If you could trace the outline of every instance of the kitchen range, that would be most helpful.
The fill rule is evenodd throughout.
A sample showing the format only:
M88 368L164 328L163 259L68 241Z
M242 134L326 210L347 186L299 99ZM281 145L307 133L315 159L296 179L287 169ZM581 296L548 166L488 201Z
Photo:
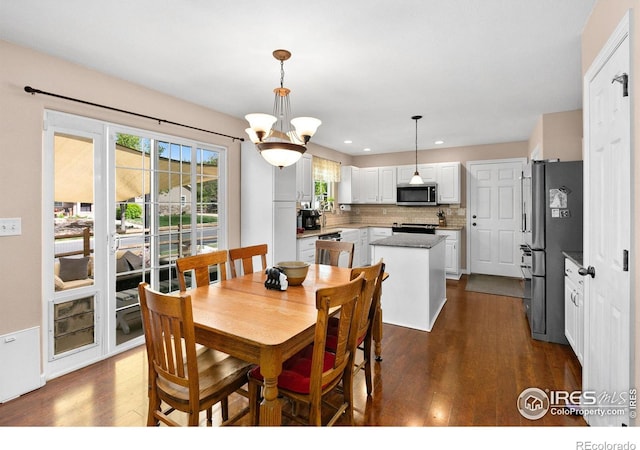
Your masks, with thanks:
M438 226L434 224L403 223L399 224L395 222L392 227L392 231L394 235L399 234L405 233L416 234L434 234Z

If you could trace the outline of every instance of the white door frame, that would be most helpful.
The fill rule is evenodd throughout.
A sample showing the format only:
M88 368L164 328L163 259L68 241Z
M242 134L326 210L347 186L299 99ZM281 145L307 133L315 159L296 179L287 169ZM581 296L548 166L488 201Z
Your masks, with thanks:
M43 307L42 322L42 329L46 331L41 334L43 352L42 358L44 381L73 371L98 361L104 357L105 339L105 327L102 319L106 306L104 293L106 277L95 275L93 285L65 291L54 292L53 268L54 260L54 250L53 237L55 232L53 221L54 189L54 171L49 168L54 168L54 136L56 132L67 133L76 136L83 136L93 140L94 163L94 204L99 205L106 205L106 199L103 190L95 188L104 180L104 157L106 146L105 125L99 121L56 111L45 110L44 115L43 161L42 204L43 211L42 222L44 245L42 245L42 303ZM57 357L53 356L52 326L53 308L54 301L63 301L94 296L95 322L95 344L90 344ZM106 238L106 222L103 207L95 211L93 244L94 252L94 273L99 274L107 273L104 261L107 243Z
M584 76L583 83L584 127L584 160L585 182L584 191L585 199L589 198L590 192L594 188L589 181L590 165L589 155L592 144L591 136L590 115L594 111L590 94L590 87L592 82L614 54L625 39L629 40L629 67L631 64L633 51L633 43L630 39L630 15L628 11L620 22L587 71ZM629 310L629 322L628 337L629 361L628 386L632 389L634 380L635 352L634 340L635 306L635 299L633 294L635 289L634 268L636 259L633 251L635 230L633 206L633 185L634 187L632 138L634 134L633 105L633 93L629 98L629 147L631 166L629 167L630 207L629 223L619 225L623 227L628 226L630 231L629 256L629 290L628 294ZM590 341L592 333L590 326L590 304L594 300L590 298L590 277L586 275L585 280L584 302L585 308L584 348L583 389L591 387L590 370L593 363L590 359ZM591 245L590 238L590 224L589 219L592 214L602 214L589 210L589 202L584 202L584 243L585 267L590 263L589 258ZM626 425L632 425L636 423L634 411L625 420ZM594 417L591 421L587 418L590 425L599 425L602 418ZM608 418L602 423L620 425L612 418ZM629 418L631 423L626 422Z
M223 219L220 223L217 236L219 248L227 248L228 238L227 223L228 211L228 191L226 187L228 177L227 150L222 146L195 140L148 131L72 114L45 109L44 117L42 203L42 224L44 244L42 248L42 303L43 307L41 339L43 372L43 382L76 370L139 345L145 341L142 335L119 345L115 344L115 302L107 299L115 299L115 252L112 233L115 222L114 196L115 158L115 133L125 132L170 142L179 142L191 146L193 150L199 149L214 150L219 153L218 192L218 213ZM71 290L67 292L54 292L54 247L53 243L54 229L53 216L54 194L54 168L53 138L56 131L94 139L94 201L97 206L95 212L93 245L94 253L94 272L102 276L96 276L92 285ZM89 296L95 296L95 342L54 358L51 351L51 318L53 301L62 301ZM197 242L197 229L193 226L191 241ZM192 164L192 179L196 180L196 165ZM192 196L192 211L196 210L196 196Z
M472 172L471 167L474 165L493 164L512 163L520 163L524 167L527 162L527 158L508 158L506 159L483 160L467 161L465 164L467 170L466 183L467 215L466 238L466 260L467 262L466 273L471 275L471 251L472 245L471 236L472 226L471 203L470 205L471 197L471 174ZM520 209L522 206L522 201L519 201ZM520 240L522 242L522 236Z

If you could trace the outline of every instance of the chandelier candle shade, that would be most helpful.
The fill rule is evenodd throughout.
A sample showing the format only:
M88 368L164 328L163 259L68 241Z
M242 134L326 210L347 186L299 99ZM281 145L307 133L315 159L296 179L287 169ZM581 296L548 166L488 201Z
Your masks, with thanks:
M264 159L271 164L281 168L295 164L306 150L306 145L321 124L321 120L310 117L299 117L290 120L290 90L284 87L284 62L291 57L291 53L286 50L280 49L273 52L274 58L280 61L281 69L280 87L274 89L275 99L274 97L273 115L258 113L247 114L245 118L249 123L250 128L245 130Z
M415 120L415 126L416 130L415 135L415 171L409 183L411 185L419 185L424 184L424 181L420 175L418 171L417 155L418 153L418 120L422 118L419 114L411 117L412 120Z

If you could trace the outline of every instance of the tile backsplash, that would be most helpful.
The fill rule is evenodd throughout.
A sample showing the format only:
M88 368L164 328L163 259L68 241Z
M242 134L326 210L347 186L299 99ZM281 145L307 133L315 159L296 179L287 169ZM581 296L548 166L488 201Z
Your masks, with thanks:
M446 221L448 226L466 226L466 208L462 208L458 205L445 205L430 207L405 207L392 204L377 205L369 204L360 204L358 205L351 205L351 211L345 211L337 210L334 212L325 212L326 218L326 226L337 226L349 223L362 223L371 224L390 225L395 222L400 223L419 223L438 224L438 218L437 213L440 209L445 212Z

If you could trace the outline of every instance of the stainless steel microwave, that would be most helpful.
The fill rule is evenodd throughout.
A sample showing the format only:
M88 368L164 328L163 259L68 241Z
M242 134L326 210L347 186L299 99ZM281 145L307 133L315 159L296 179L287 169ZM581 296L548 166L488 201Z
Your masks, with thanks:
M399 184L397 186L397 195L396 204L400 206L430 206L437 205L437 183L426 183L421 185Z

